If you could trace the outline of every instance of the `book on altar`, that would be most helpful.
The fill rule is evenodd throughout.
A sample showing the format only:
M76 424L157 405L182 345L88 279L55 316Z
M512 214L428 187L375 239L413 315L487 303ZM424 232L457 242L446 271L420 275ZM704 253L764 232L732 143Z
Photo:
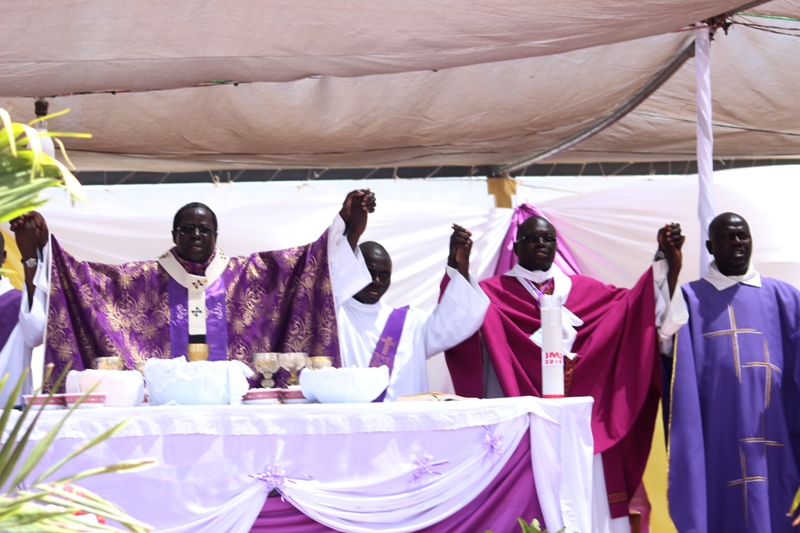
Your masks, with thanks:
M449 394L430 391L432 392L427 392L418 394L402 396L398 397L395 401L450 401L473 400L478 400L478 398L470 397L464 397L453 394Z

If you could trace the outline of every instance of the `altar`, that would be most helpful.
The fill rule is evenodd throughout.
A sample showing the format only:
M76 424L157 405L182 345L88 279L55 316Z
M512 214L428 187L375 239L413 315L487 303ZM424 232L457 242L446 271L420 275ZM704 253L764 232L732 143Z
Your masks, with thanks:
M593 440L590 427L592 398L541 399L522 397L502 399L449 402L430 401L365 404L329 404L245 406L172 406L75 410L38 467L42 471L84 442L124 419L134 418L120 433L69 463L63 474L137 458L154 457L159 464L152 469L122 474L109 474L83 480L80 484L123 507L131 515L154 526L156 531L169 533L275 531L297 532L336 531L354 532L471 531L517 532L517 517L542 519L550 531L590 531ZM66 411L47 411L42 413L30 440L39 441Z

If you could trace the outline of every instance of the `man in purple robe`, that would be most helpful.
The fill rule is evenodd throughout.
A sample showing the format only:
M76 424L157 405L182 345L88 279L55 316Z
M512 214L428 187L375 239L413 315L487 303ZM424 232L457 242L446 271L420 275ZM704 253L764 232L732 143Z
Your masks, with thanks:
M689 310L689 323L678 331L674 349L671 391L668 402L669 508L673 520L679 532L756 532L773 533L795 531L787 514L800 483L798 464L800 456L800 291L785 282L763 277L751 265L752 241L748 223L736 213L723 213L710 223L707 247L714 259L703 278L683 286L683 294Z
M54 377L69 363L77 370L94 367L95 357L122 356L130 369L149 358L183 357L188 342L206 342L209 346L209 360L236 359L252 367L252 355L258 352L301 352L334 358L334 365L340 366L334 299L346 299L370 281L356 244L375 205L375 196L367 189L350 192L330 228L316 242L287 250L264 252L242 257L228 257L216 246L217 218L207 206L197 203L186 205L175 214L172 233L175 246L156 261L131 262L120 266L77 261L53 238L45 362L55 364ZM39 220L42 216L36 213L27 216Z
M684 240L678 224L666 225L658 234L660 257L631 290L620 289L584 276L567 276L554 262L557 246L557 230L546 220L535 215L519 225L514 250L520 262L505 275L492 277L479 283L491 302L480 331L465 342L446 352L447 362L458 395L482 397L541 395L542 371L539 296L552 293L563 301L564 375L566 396L590 396L594 398L592 422L595 456L595 505L593 529L596 533L626 531L628 527L628 503L640 484L649 453L661 389L659 341L672 335L683 319L681 299L671 299L681 266L681 246Z

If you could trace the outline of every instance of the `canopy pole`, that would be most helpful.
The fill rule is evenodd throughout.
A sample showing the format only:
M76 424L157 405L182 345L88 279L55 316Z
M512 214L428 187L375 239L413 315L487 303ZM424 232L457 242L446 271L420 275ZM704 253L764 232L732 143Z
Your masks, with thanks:
M705 23L698 23L703 27L696 32L695 49L696 96L697 106L697 156L698 178L698 216L701 233L700 246L700 272L701 276L707 272L711 257L705 244L708 239L708 227L715 215L715 199L713 183L713 142L712 119L712 99L710 75L710 30Z
M514 196L516 193L517 184L515 178L511 177L507 174L503 174L498 176L491 176L487 178L487 183L488 193L494 196L496 207L510 208L514 208Z

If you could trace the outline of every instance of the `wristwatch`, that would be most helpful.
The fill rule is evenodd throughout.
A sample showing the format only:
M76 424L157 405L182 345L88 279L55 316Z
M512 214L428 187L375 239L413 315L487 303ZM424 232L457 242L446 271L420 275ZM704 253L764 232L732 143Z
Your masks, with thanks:
M38 265L38 261L37 258L30 258L28 259L22 259L21 261L24 266L28 268L34 268Z

